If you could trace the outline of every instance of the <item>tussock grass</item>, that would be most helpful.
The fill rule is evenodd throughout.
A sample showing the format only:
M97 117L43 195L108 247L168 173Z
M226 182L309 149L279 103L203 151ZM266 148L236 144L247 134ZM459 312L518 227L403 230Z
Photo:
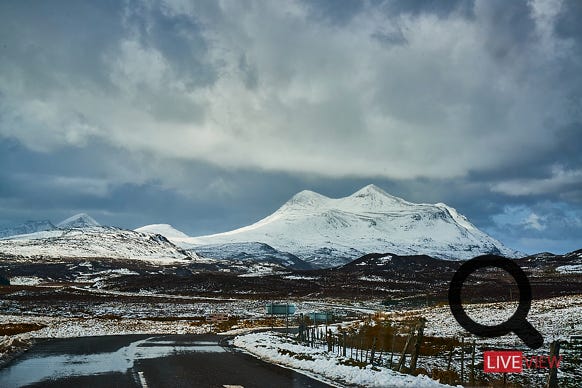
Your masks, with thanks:
M29 332L39 330L47 326L44 325L29 323L22 323L20 324L0 324L0 336L9 336Z

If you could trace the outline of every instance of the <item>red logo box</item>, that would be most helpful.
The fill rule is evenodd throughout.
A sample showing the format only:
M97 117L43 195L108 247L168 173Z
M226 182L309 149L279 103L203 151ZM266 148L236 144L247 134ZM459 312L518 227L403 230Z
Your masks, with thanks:
M523 354L519 351L484 351L484 373L521 373L523 369Z

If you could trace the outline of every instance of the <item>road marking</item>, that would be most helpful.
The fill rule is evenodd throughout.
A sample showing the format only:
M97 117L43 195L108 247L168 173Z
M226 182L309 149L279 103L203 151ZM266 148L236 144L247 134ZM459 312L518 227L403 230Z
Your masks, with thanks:
M244 388L244 386L240 385L223 385L224 388Z
M142 388L148 388L147 382L145 378L144 373L142 371L138 371L138 377L139 377Z

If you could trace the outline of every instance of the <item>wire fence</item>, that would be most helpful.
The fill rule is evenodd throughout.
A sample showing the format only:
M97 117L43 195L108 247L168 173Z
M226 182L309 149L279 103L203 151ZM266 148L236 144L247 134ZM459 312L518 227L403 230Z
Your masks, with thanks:
M560 367L533 371L525 371L521 374L483 373L483 351L488 350L496 350L495 346L476 342L475 338L446 338L424 337L424 330L426 320L422 319L412 322L385 323L379 327L364 325L357 328L339 329L332 331L328 325L300 324L297 340L307 346L324 350L337 355L344 364L362 367L371 366L388 368L397 371L414 375L424 374L445 384L510 386L528 386L533 385L550 387L575 386L576 377L581 365L580 361L582 346L582 337L567 341L553 341L549 350L550 356L560 356L560 348L566 360ZM538 354L548 354L548 349L537 349Z

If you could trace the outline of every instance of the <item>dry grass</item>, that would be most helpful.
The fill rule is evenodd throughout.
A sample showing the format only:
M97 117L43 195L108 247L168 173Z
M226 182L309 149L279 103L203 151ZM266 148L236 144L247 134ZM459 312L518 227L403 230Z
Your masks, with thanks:
M278 352L283 355L288 355L299 360L303 360L314 361L315 359L311 356L307 354L302 354L296 353L292 351L284 349L278 349Z
M232 316L225 321L221 322L213 323L214 327L214 332L223 332L228 331L234 329L250 329L278 327L285 327L286 323L285 319L277 318L267 318L241 319L240 317ZM290 327L294 326L290 319L289 325Z
M435 380L439 380L442 384L455 384L461 379L458 373L452 370L447 370L435 368L431 372L430 377Z
M163 316L159 317L151 317L145 318L146 320L160 322L165 322L186 321L190 321L193 323L204 323L205 321L205 317L203 316L194 316L190 317L178 316L179 317L173 316Z
M401 352L405 345L412 328L418 323L417 317L400 320L389 320L379 317L373 317L365 322L363 326L353 325L339 330L341 334L346 333L348 346L356 348L371 349L376 338L375 346L377 351L390 351ZM434 356L449 351L455 347L460 346L460 342L457 338L424 336L420 349L420 355L425 356ZM407 355L413 350L413 346L409 345Z
M359 367L361 369L365 368L368 364L368 363L362 361L358 361L353 359L342 359L338 360L338 363L342 365Z
M29 332L39 330L47 326L44 325L29 323L24 323L22 324L0 324L0 336L5 336L3 335L9 336Z
M230 330L235 326L241 327L238 325L239 319L236 317L229 317L228 320L222 322L214 323L214 331L218 333L218 332L222 332Z

